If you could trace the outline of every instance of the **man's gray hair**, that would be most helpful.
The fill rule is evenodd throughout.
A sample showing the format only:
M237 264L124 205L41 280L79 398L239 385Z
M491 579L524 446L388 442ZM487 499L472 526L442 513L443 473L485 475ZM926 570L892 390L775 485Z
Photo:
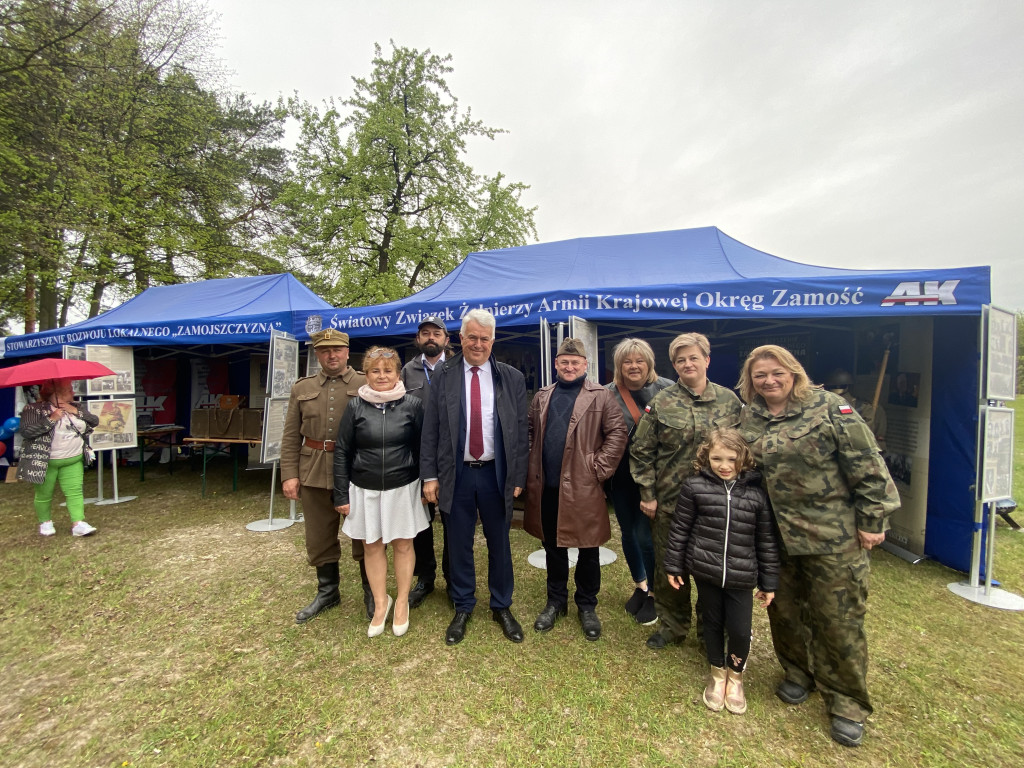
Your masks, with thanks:
M464 335L467 331L468 322L473 321L486 328L490 329L493 338L496 328L496 320L493 314L489 310L477 308L469 311L463 316L460 333Z

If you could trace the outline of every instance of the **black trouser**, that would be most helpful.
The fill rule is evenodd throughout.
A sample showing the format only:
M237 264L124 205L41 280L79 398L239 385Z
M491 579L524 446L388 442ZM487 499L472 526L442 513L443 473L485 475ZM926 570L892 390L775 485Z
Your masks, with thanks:
M541 504L541 519L546 557L547 579L547 600L564 607L568 603L568 579L569 571L568 548L556 546L558 515L558 488L544 487ZM597 597L601 583L599 547L580 548L575 571L575 580L576 590L574 598L579 610L594 610L597 605Z
M728 632L728 666L736 672L742 672L749 654L751 643L751 622L753 602L752 589L725 589L713 583L694 578L699 597L703 620L703 633L708 661L712 666L721 667L726 665L725 646L725 633Z
M414 537L413 545L416 558L415 573L419 580L426 584L434 584L437 564L434 546L433 521L437 515L436 504L428 503L427 508L431 524ZM442 553L442 571L445 579L446 585L450 583L449 576L449 558L447 529L444 523L444 516L441 516L443 546Z

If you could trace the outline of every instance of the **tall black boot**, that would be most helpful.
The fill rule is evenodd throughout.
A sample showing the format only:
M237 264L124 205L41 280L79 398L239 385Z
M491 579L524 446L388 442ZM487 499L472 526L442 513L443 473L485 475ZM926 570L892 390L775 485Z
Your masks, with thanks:
M369 583L365 567L364 561L360 559L359 563L360 573L367 619L372 621L375 611L375 605L373 595Z
M316 567L318 583L318 591L312 602L297 613L295 619L297 624L304 624L327 609L335 607L340 603L339 580L339 566L337 562L321 565Z

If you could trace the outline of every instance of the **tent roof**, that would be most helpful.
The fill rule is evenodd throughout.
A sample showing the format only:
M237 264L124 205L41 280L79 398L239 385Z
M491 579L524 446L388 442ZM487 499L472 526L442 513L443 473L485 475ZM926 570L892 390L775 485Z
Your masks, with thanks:
M211 344L242 344L266 342L273 328L295 334L304 332L304 319L309 312L323 312L331 307L290 274L215 279L192 283L152 287L115 308L82 322L59 329L5 339L5 356L13 356L52 353L66 344L76 345L89 343L126 346L147 345L173 346Z
M796 318L912 314L980 314L981 305L990 301L989 267L919 271L843 269L815 266L787 260L747 246L712 226L685 230L575 239L473 253L444 278L405 299L371 307L338 309L316 321L358 336L413 334L421 318L433 314L444 317L450 330L456 330L466 309L478 307L491 310L498 318L499 329L537 325L539 316L558 323L573 315L600 322L657 322L733 318L784 320Z

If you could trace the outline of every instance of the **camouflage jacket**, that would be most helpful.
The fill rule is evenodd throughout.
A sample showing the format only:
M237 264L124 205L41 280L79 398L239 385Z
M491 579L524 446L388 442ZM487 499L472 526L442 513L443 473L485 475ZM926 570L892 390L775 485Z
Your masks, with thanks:
M882 534L888 527L888 516L901 505L897 490L870 430L862 418L841 396L815 388L800 402L790 404L783 413L773 417L760 397L744 409L739 430L747 441L762 472L764 487L770 499L786 551L789 555L825 554L851 551L859 546L857 530Z
M737 427L742 406L736 395L730 390L709 381L702 395L697 398L678 381L671 386L657 393L649 403L636 429L630 449L630 466L632 477L639 487L642 501L658 500L658 513L671 514L675 508L683 481L696 473L692 465L698 448L714 427Z

